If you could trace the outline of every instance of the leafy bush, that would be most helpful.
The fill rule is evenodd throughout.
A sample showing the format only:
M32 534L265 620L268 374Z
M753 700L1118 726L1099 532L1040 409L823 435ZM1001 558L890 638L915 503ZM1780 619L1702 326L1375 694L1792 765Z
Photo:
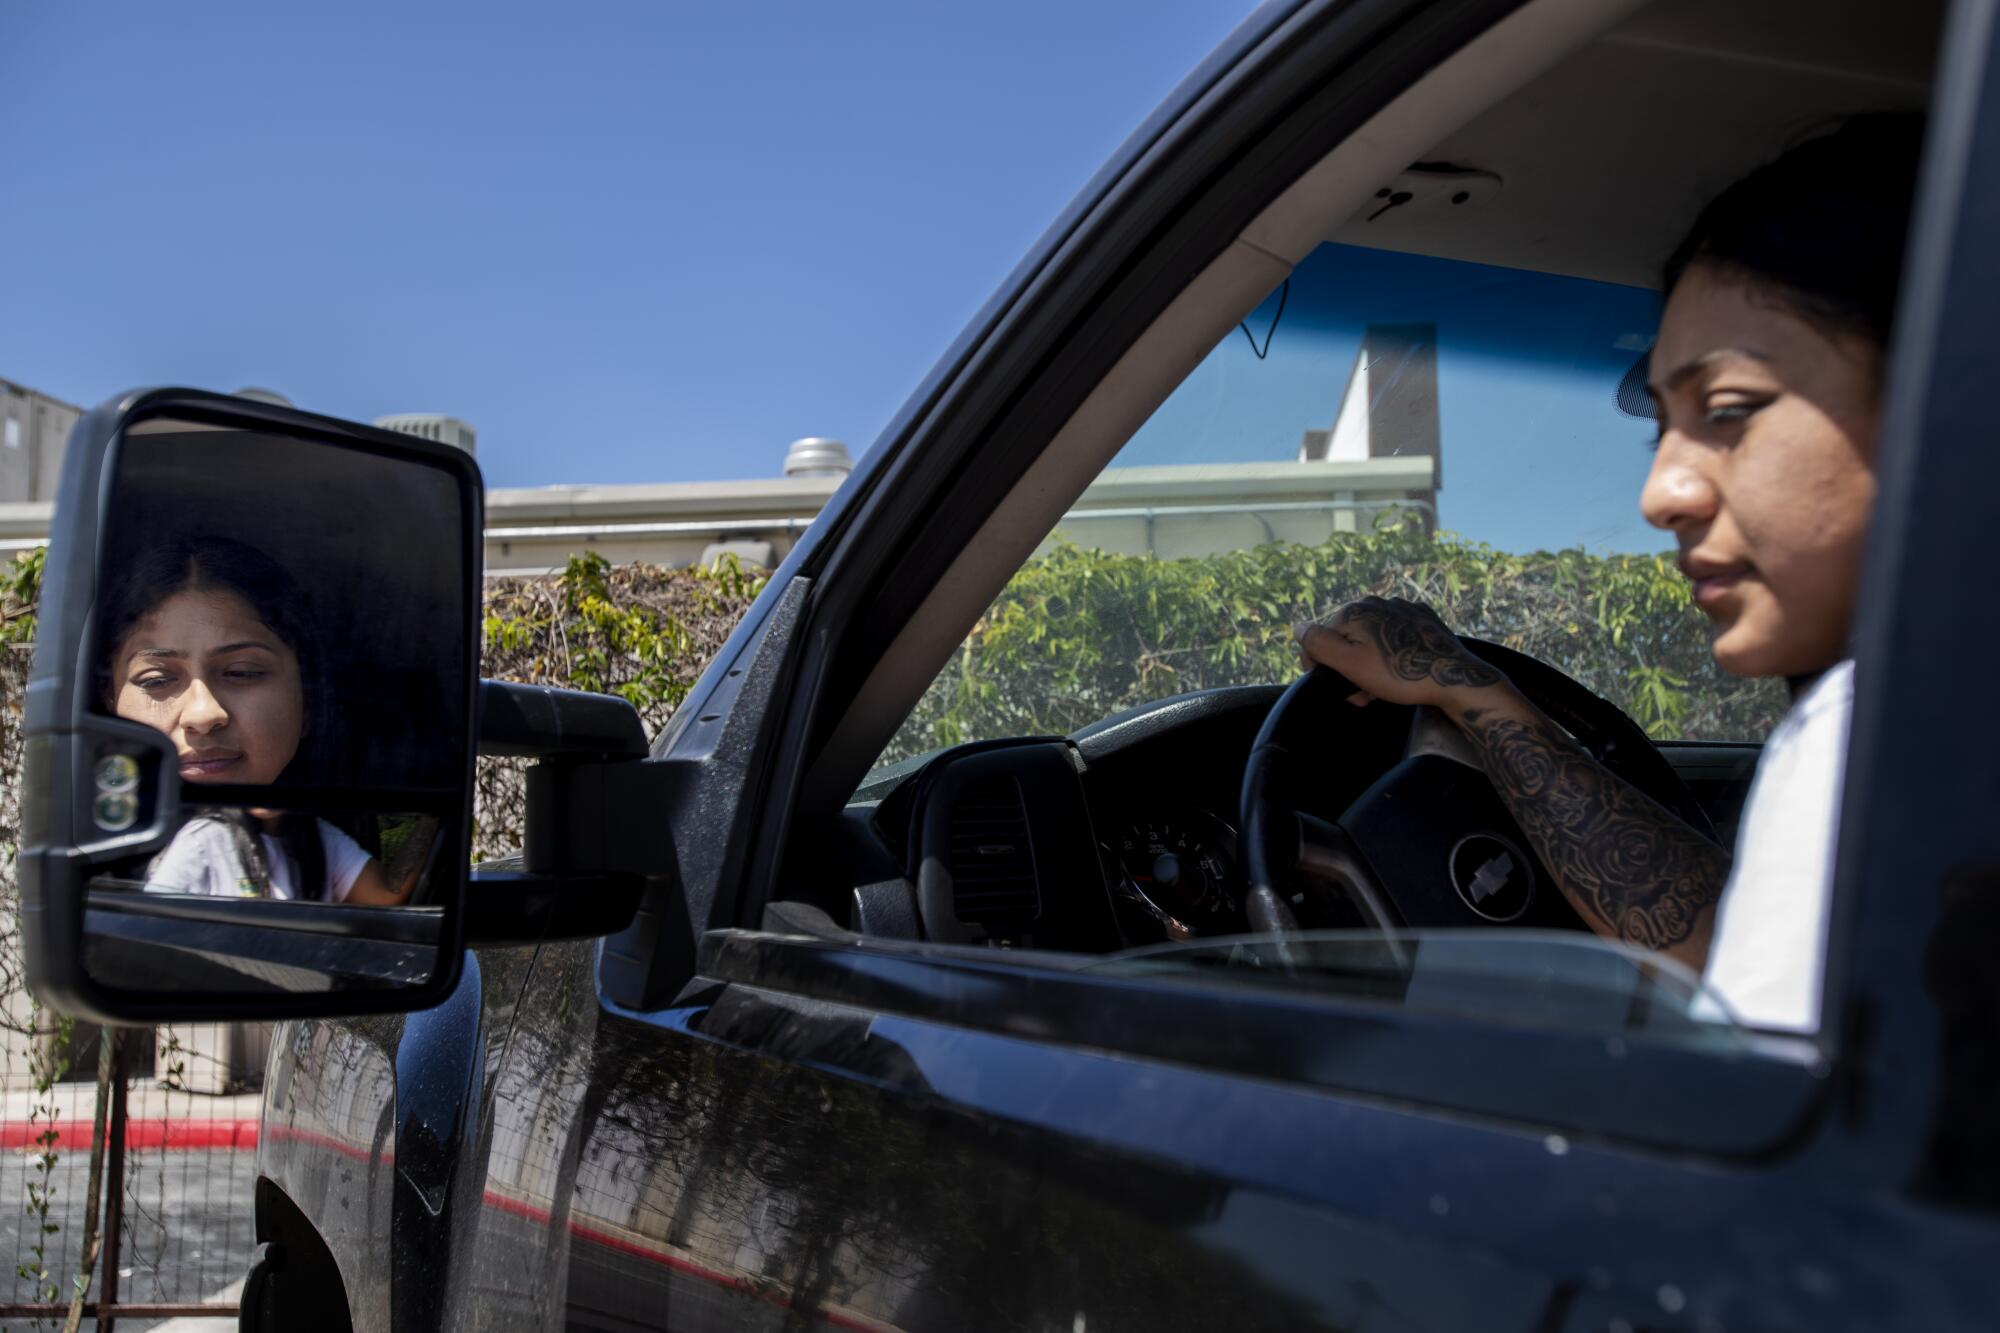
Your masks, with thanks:
M0 643L31 643L34 637L39 596L46 560L47 547L37 547L17 553L11 562L0 568Z
M1594 555L1578 550L1510 554L1446 534L1430 535L1415 520L1391 516L1370 533L1336 534L1320 546L1279 543L1209 556L1175 559L1113 554L1061 542L1018 571L896 737L884 762L965 741L1004 735L1065 733L1125 708L1181 692L1222 685L1285 681L1298 672L1290 626L1365 595L1405 597L1431 604L1452 628L1544 659L1626 710L1657 739L1761 738L1786 706L1780 684L1729 677L1714 665L1706 619L1692 607L1687 583L1665 555Z
M666 720L763 587L767 577L760 571L745 571L731 556L715 568L672 568L640 563L615 567L595 552L572 556L563 572L546 576L495 576L485 580L482 675L618 695L637 707L651 735Z
M767 581L763 572L746 571L731 557L714 569L673 569L647 564L613 566L595 552L572 557L560 575L491 577L486 581L481 670L486 677L617 694L638 709L648 735L657 734ZM481 759L476 790L475 856L501 856L519 848L524 819L523 760Z

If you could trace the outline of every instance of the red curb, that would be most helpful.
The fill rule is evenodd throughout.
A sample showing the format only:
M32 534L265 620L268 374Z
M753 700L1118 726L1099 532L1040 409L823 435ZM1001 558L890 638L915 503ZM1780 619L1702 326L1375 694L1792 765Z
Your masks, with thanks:
M181 1150L254 1150L258 1142L259 1121L254 1118L196 1120L162 1117L130 1118L126 1123L125 1144L132 1149ZM87 1120L62 1119L51 1121L0 1121L0 1150L41 1149L51 1129L56 1137L49 1146L58 1151L89 1149L94 1124Z

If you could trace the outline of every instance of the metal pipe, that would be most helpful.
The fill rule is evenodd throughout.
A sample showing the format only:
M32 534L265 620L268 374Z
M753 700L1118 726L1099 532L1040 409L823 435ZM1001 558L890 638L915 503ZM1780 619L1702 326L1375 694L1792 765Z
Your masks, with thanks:
M226 1318L234 1316L239 1307L232 1303L170 1302L145 1302L123 1303L114 1306L87 1300L82 1307L83 1316L93 1318L103 1317L158 1318L185 1316L206 1316L210 1318ZM0 1318L62 1318L69 1311L69 1302L64 1301L55 1303L38 1303L26 1302L0 1303Z
M699 535L759 532L800 532L810 525L812 518L786 517L624 523L495 527L485 528L484 537L488 542L573 537Z
M107 1132L109 1145L104 1216L105 1238L100 1250L99 1300L96 1320L99 1333L112 1333L119 1304L119 1268L122 1261L122 1238L127 1165L126 1146L129 1112L126 1070L129 1030L120 1028L111 1030L110 1054L112 1083Z

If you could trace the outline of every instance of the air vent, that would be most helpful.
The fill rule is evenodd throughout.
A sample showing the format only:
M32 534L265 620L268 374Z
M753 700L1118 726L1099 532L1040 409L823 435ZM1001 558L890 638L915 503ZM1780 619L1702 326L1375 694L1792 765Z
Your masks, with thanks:
M1010 776L972 782L960 791L953 806L949 855L955 913L960 920L993 926L1000 923L1024 925L1039 916L1040 902L1027 821L1019 782Z

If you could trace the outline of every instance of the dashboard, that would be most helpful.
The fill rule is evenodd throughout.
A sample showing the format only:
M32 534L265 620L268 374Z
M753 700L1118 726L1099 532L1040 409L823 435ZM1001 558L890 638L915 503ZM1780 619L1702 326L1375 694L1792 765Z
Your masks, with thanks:
M1203 691L1116 715L1066 738L977 744L955 748L886 775L888 780L858 795L879 797L867 821L912 885L924 938L947 938L967 924L957 941L1096 953L1166 940L1239 933L1246 929L1237 823L1244 767L1253 741L1282 687L1248 686ZM1329 754L1317 803L1337 814L1400 752L1409 712L1385 707L1343 729L1341 754Z
M834 844L787 859L801 874L824 881L824 911L859 933L1095 954L1167 940L1238 933L1246 929L1238 823L1244 767L1280 686L1225 687L1163 701L1103 720L1070 737L974 743L892 769L856 795ZM1299 795L1301 809L1335 819L1402 758L1413 710L1377 704L1340 718L1321 753L1301 756L1311 785ZM1727 840L1754 767L1756 746L1668 745L1661 748Z

